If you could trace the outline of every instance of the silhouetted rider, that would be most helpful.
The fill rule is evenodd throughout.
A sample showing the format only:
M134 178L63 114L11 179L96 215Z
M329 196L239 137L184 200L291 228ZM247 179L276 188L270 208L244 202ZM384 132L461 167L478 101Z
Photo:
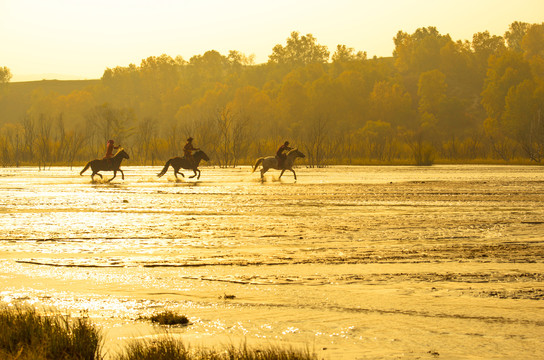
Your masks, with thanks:
M184 153L184 157L190 161L192 163L194 159L193 157L193 153L191 152L199 150L199 148L195 148L192 143L193 139L192 137L189 137L183 149Z
M276 158L278 161L278 167L281 168L284 166L284 163L287 156L285 152L292 150L292 149L289 145L289 141L285 141L278 149L276 153Z

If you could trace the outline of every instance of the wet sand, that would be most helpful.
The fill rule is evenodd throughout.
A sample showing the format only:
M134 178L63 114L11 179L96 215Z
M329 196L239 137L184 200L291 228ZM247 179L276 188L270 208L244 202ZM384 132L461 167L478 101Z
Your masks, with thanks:
M322 359L427 358L472 359L543 358L544 352L543 330L544 268L544 168L534 166L435 166L431 167L334 167L323 169L297 168L298 182L287 173L280 182L273 171L262 184L248 167L237 169L202 168L202 179L175 181L171 172L159 180L154 176L161 167L126 167L125 180L115 179L110 185L77 175L80 169L56 168L39 172L36 168L0 169L0 285L0 301L50 306L75 315L87 312L107 333L107 348L111 352L129 338L153 336L162 330L138 319L163 309L179 311L190 318L191 326L169 330L192 345L237 342L293 344L315 350Z

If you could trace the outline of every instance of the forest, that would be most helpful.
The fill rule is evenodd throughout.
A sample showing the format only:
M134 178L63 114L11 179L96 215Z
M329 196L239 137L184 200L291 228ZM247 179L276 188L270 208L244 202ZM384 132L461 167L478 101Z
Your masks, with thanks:
M12 82L10 68L0 66L0 164L4 166L40 165L75 165L104 155L107 139L113 139L131 154L130 165L159 165L171 157L181 156L186 137L193 136L195 145L209 154L211 165L225 167L252 164L257 157L274 154L278 146L286 140L306 154L305 165L315 167L334 165L387 164L431 165L438 163L540 163L544 158L544 24L513 22L501 37L485 31L474 34L472 40L455 40L431 26L419 28L412 34L400 31L393 37L394 47L392 57L367 58L367 53L340 44L332 52L311 34L291 33L284 43L274 46L266 63L256 64L253 57L234 50L224 54L211 50L186 60L179 56L151 56L136 64L105 69L100 80L62 83L56 87L37 86L23 96ZM43 85L50 81L34 82Z

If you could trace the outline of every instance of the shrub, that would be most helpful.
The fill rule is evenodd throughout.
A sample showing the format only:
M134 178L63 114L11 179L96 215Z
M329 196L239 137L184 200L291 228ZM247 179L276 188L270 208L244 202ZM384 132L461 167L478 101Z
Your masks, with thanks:
M171 311L166 310L166 311L156 314L150 317L150 320L155 323L162 325L181 325L185 326L189 324L189 319L184 315L179 315Z

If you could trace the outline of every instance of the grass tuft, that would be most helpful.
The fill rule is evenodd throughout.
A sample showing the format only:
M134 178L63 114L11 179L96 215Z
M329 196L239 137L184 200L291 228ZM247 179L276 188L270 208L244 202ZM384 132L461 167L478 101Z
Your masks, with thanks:
M304 351L288 348L282 348L274 346L270 346L266 348L251 348L244 344L238 347L231 345L221 349L215 349L199 348L191 349L185 346L181 340L174 339L170 336L166 336L152 341L146 340L140 340L129 344L124 353L118 356L115 360L316 360L317 356L308 350Z
M38 313L35 309L28 307L0 307L0 359L5 360L102 360L101 350L102 338L100 331L91 323L87 317L79 318L72 318L55 313ZM108 359L117 360L316 360L317 356L308 350L304 351L286 347L270 346L263 348L250 348L244 343L240 346L231 345L217 349L211 349L202 347L190 349L180 340L169 335L153 340L143 340L135 341L127 345L122 353L111 355ZM186 316L179 316L170 311L166 311L153 317L155 321L164 324L188 324Z
M101 359L101 349L102 337L98 329L86 318L73 319L59 314L39 314L35 309L25 307L7 308L0 308L0 358L23 360L29 359L42 360L92 360Z
M188 318L184 315L178 315L172 311L166 310L162 312L154 315L149 318L152 322L157 323L161 325L181 325L185 326L189 324Z
M128 344L124 352L114 359L116 360L184 360L195 359L190 353L188 348L185 347L181 341L176 341L169 337L157 340L142 340L131 342L133 343Z

